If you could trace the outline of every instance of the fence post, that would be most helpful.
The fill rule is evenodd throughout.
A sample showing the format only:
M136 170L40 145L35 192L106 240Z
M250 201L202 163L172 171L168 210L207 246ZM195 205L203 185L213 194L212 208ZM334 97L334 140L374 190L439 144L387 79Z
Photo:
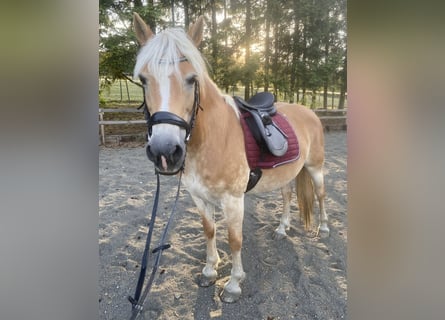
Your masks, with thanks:
M105 139L104 124L101 124L100 127L102 142L103 145L105 145ZM103 112L99 112L99 117L100 121L103 121Z

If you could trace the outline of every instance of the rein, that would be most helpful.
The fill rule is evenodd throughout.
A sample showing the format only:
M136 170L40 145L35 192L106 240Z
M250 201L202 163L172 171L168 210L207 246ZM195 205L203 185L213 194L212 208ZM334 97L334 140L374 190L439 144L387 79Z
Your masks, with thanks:
M159 200L160 188L160 182L159 173L156 172L157 183L155 199L152 210L151 218L149 222L149 228L141 264L141 268L136 288L134 297L128 295L128 299L132 305L132 312L130 320L134 320L139 314L142 311L144 302L151 288L160 263L161 256L163 251L171 247L171 245L166 243L165 242L170 225L173 219L179 197L181 180L182 176L182 170L180 173L175 201L169 218L163 232L158 246L151 251L151 255L157 253L151 273L146 286L141 296L141 294L146 273L148 257L150 253L150 247L153 230L154 227Z
M160 187L160 180L159 175L164 173L156 172L157 184L155 197L152 210L151 219L149 222L149 228L141 263L141 268L138 279L134 296L128 296L128 299L132 305L132 312L130 320L135 320L142 310L144 302L151 288L160 263L161 256L163 251L170 248L170 244L165 243L167 233L176 209L179 196L182 174L184 170L185 158L179 170L168 175L173 175L179 173L179 178L176 196L170 216L163 232L158 246L150 252L150 248L153 230L159 201ZM152 127L157 124L165 123L169 124L176 125L186 130L185 144L189 142L199 109L203 110L200 104L200 91L199 82L196 80L194 84L194 100L191 118L189 122L172 113L164 111L159 111L151 115L148 109L145 98L145 88L144 91L144 101L137 109L144 107L144 113L148 129L148 136L152 135ZM154 263L150 276L143 292L142 291L147 268L147 260L150 255L157 254ZM186 60L182 59L181 62Z

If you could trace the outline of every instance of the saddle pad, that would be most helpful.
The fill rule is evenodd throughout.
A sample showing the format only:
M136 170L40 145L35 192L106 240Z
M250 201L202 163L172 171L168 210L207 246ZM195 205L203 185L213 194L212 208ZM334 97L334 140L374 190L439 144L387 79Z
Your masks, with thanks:
M246 153L250 169L260 168L265 169L274 168L294 161L299 158L299 143L294 131L284 115L278 112L271 118L277 126L285 133L288 138L288 150L283 156L279 157L274 156L270 152L261 150L257 143L246 122L246 118L252 117L249 112L245 112L240 115L240 121L244 132Z

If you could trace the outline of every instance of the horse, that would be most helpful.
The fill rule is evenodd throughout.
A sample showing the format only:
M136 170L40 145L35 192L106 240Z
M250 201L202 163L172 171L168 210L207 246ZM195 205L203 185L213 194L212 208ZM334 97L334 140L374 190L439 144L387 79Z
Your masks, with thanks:
M143 86L149 125L146 148L147 157L153 162L156 171L161 174L177 174L182 171L182 182L196 205L201 218L206 244L206 261L197 285L206 287L216 283L219 258L216 245L215 209L220 207L225 218L232 261L231 274L220 295L222 301L230 303L237 301L241 295L241 282L246 278L241 259L241 251L243 238L242 229L246 186L249 180L250 171L245 149L243 132L240 123L240 112L231 96L223 94L210 77L205 60L198 48L203 38L204 20L202 16L185 31L181 28L167 28L156 35L136 12L133 17L133 27L140 46L134 69L134 78L139 78ZM306 229L310 228L315 195L319 205L319 219L318 232L324 236L329 235L328 220L324 205L325 194L323 169L324 157L324 141L323 128L319 119L312 110L300 105L276 102L277 110L287 118L298 138L300 155L297 160L269 169L264 169L260 180L249 193L262 193L280 188L283 199L283 214L274 234L277 239L285 238L291 221L290 204L294 182L296 190L300 217L305 223Z

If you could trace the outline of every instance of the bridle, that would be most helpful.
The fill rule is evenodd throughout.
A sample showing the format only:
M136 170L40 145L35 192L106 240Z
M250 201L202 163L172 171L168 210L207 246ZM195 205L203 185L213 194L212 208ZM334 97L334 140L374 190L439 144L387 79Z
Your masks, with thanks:
M150 137L152 134L152 127L157 124L169 124L178 126L186 131L186 134L184 142L187 144L191 137L192 130L194 127L196 119L199 109L203 110L200 104L200 90L199 81L195 78L194 85L194 100L192 110L192 115L190 121L188 122L182 118L173 113L166 111L160 111L156 112L151 115L149 111L146 103L145 94L145 88L143 88L144 102L137 108L139 109L143 107L144 111L145 119L147 123L148 136ZM184 57L183 59L179 60L180 62L187 61Z
M203 110L200 104L200 87L198 79L194 78L194 100L192 110L192 114L189 122L175 114L167 111L159 111L152 114L149 112L145 97L145 89L143 86L143 90L144 102L137 108L139 109L143 107L144 114L147 125L148 138L152 136L152 126L159 124L168 124L175 125L185 130L186 132L184 141L186 145L190 140L193 128L194 128L196 119L199 109ZM160 174L167 175L174 175L183 170L185 163L185 156L183 162L177 171L173 172L165 173ZM187 58L183 58L178 61L180 62L187 61Z
M138 279L134 296L128 296L128 299L132 305L132 310L130 320L135 320L142 310L144 302L150 290L160 263L162 252L171 246L165 243L169 227L173 219L179 195L182 173L184 169L185 158L179 170L170 174L180 173L176 195L170 216L163 232L158 246L150 252L150 247L159 199L160 189L160 185L159 174L166 174L156 170L157 184L156 192L148 232L141 264L140 273ZM190 140L191 136L199 109L203 110L200 104L200 89L198 80L195 78L194 87L194 99L191 118L189 122L170 112L162 111L155 112L151 115L146 104L145 93L145 88L143 89L144 101L138 108L139 109L143 107L149 136L152 134L152 127L157 124L172 124L184 129L187 132L184 141L186 145ZM143 292L142 291L147 267L147 263L150 253L156 255L153 267L147 284ZM178 62L187 61L186 57L181 57ZM163 60L159 63L165 63Z

